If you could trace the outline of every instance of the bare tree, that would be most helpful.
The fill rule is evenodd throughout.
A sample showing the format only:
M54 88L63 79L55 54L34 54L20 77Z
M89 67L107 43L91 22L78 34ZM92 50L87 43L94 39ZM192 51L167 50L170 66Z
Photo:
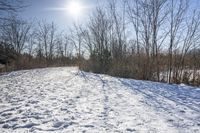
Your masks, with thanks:
M65 35L65 39L64 48L64 56L67 57L68 56L68 52L69 42L69 36L67 35Z
M4 22L8 25L3 28L3 32L5 37L4 37L9 43L13 45L14 48L18 54L21 54L25 47L26 42L28 41L29 33L31 26L32 25L27 22L23 20L21 20L17 18L13 17L13 18L7 21L7 20Z
M38 33L37 33L39 40L39 42L43 45L44 49L44 53L46 60L46 64L48 67L48 61L49 63L52 59L54 50L55 43L56 37L55 39L56 31L56 27L54 23L49 24L43 21L44 22L40 22L39 25Z
M26 45L28 41L30 28L31 28L31 24L23 20L21 20L15 17L13 17L8 20L6 20L3 22L7 24L3 26L5 27L2 27L2 35L4 35L0 38L3 39L6 43L7 44L11 44L14 49L16 53L16 58L15 56L16 61L15 66L16 64L16 68L21 68L24 66L20 66L21 57L22 57L21 55L25 49Z
M33 30L30 34L29 39L28 37L27 48L29 56L29 63L30 61L30 57L33 56L34 56L34 50L36 47L36 32L34 31Z
M108 71L110 63L109 64L110 56L110 42L109 37L110 39L111 25L112 27L111 22L106 13L103 9L99 8L97 8L95 12L91 18L88 26L89 34L90 35L92 40L90 42L90 48L93 48L92 53L90 53L90 56L92 61L95 66L93 68L98 72L102 72L104 73Z
M140 53L141 46L140 46L141 44L139 40L140 39L139 36L140 27L140 23L139 21L140 17L139 14L140 16L139 0L129 1L131 0L126 0L124 1L127 7L127 9L128 19L133 26L134 30L134 34L136 38L136 41L131 44L136 44L136 48L137 52L136 51L137 55L137 58L135 62L137 65L137 69L138 73L140 73L141 74L139 70L141 68L141 64Z
M187 55L187 53L191 50L193 46L195 46L194 42L195 43L199 43L198 42L200 38L199 37L200 33L199 35L200 21L200 13L195 10L194 9L193 13L190 13L191 19L189 16L189 19L186 24L185 33L185 35L183 35L183 41L182 45L180 49L181 49L181 53L178 66L179 74L178 78L181 80L182 83L183 71L184 69L188 69L186 68L190 66L187 66L187 64L185 64L185 59Z
M177 35L180 30L180 27L183 21L185 13L186 13L187 9L187 0L182 0L176 1L176 4L174 0L171 0L170 3L169 8L170 6L169 12L170 10L170 18L169 16L170 22L170 29L169 36L170 40L168 52L169 53L168 70L169 68L168 72L169 70L168 77L168 83L171 83L172 76L173 64L173 49L177 46L175 45L179 42L175 42L180 40L178 39Z

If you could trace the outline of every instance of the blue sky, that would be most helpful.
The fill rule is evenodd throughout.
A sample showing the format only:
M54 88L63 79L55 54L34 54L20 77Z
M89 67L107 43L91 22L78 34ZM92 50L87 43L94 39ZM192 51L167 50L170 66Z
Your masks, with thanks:
M44 20L48 22L55 22L55 23L59 28L64 29L69 28L75 21L73 17L66 12L68 11L59 10L61 11L51 10L53 8L62 8L66 7L69 2L72 1L77 1L75 0L26 0L26 3L30 5L24 11L20 13L20 16L25 19L31 20ZM77 0L79 1L85 6L89 7L86 11L81 14L81 17L79 17L79 23L84 23L88 16L95 8L99 3L102 5L104 5L107 0ZM200 0L191 0L190 2L190 6L197 7L199 7ZM119 2L120 0L119 1L117 0Z
M48 22L55 22L58 27L62 28L66 28L72 25L75 21L73 17L66 11L60 10L50 10L53 8L62 8L66 7L69 2L74 0L28 0L26 3L30 5L24 11L20 13L20 16L26 19L31 20L29 19L38 20L44 20ZM79 19L80 22L85 21L90 13L96 6L98 2L98 0L79 0L83 5L89 7L87 10L82 13L80 18ZM101 2L103 1L101 0L100 0Z

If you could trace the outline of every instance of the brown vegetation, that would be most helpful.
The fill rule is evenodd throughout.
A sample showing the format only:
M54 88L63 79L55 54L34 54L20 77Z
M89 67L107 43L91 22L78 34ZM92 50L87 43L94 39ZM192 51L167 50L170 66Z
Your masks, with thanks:
M7 70L25 69L43 67L55 66L78 65L83 70L98 73L103 73L115 76L172 83L183 83L195 85L200 85L200 76L198 72L200 69L200 52L199 47L200 37L200 14L199 10L189 6L189 0L123 0L119 3L115 0L110 0L105 8L99 6L91 15L88 23L83 25L74 24L73 28L65 34L58 32L56 24L42 21L36 23L26 21L16 17L9 18L1 20L1 27L0 60L1 64L5 64ZM0 11L8 11L17 12L18 7L10 5L10 9L0 7Z

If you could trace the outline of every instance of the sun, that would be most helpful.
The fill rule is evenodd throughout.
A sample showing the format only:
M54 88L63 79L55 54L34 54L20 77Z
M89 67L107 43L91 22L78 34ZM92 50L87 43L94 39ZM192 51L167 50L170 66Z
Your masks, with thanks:
M67 9L68 13L74 17L82 16L80 15L83 13L84 7L79 1L74 1L76 0L72 1L69 3L68 4Z

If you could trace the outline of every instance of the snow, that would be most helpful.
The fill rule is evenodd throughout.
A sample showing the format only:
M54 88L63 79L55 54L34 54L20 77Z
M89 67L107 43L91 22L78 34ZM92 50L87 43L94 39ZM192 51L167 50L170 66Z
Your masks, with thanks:
M168 132L173 133L200 133L200 89L191 87L184 85L171 85L160 83L119 78L115 78L110 76L83 72L78 71L77 67L67 67L65 68L54 68L38 69L13 72L5 75L0 76L0 132L40 132L81 132L85 133L114 132L119 133L123 132L146 133L164 133Z

